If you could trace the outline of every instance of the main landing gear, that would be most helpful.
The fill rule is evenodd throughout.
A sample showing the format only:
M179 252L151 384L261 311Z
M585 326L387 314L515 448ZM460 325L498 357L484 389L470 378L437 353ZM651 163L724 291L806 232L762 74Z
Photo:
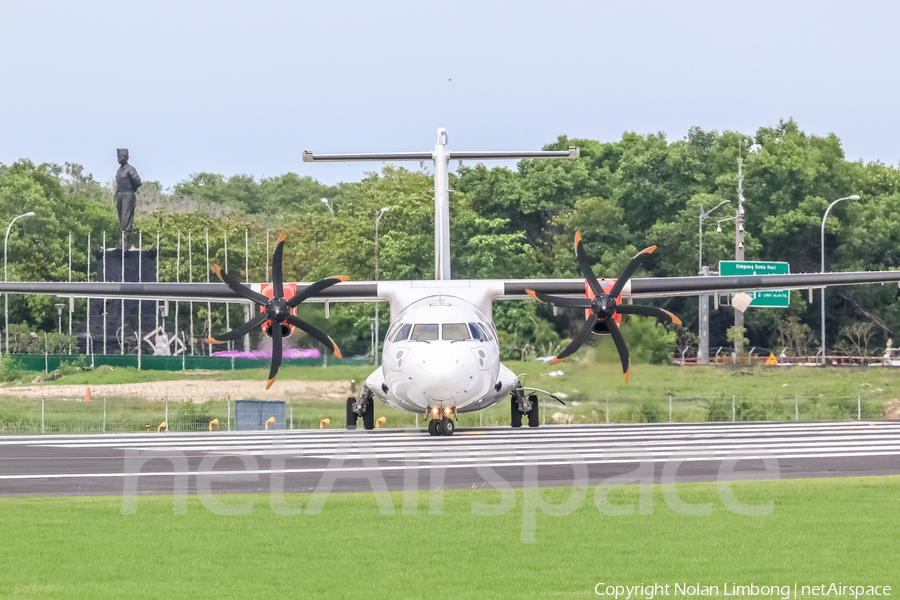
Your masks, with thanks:
M514 390L511 397L511 426L515 428L521 427L523 416L527 416L529 427L539 427L539 406L538 399L536 394L532 394L526 397L521 390Z
M374 404L374 396L367 388L363 388L359 398L348 397L346 404L346 429L353 430L357 428L358 419L362 417L363 425L366 431L375 429Z
M452 435L455 430L455 422L448 416L444 416L439 419L432 419L429 421L428 428L429 434L433 436L438 436L443 435L448 436Z

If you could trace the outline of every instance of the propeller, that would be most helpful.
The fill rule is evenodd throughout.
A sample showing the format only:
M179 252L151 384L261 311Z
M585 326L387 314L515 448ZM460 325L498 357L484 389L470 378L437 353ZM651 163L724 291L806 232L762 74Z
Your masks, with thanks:
M619 354L626 384L629 378L630 362L628 349L614 318L615 313L654 317L660 320L681 325L680 319L670 312L656 307L618 304L617 300L628 280L640 266L644 265L650 259L657 246L652 246L641 251L630 261L608 293L604 291L592 269L591 263L584 250L581 235L577 232L575 238L575 251L579 267L594 295L593 299L560 297L531 290L526 290L534 299L561 307L587 309L591 311L584 326L576 333L571 342L550 364L556 364L571 355L582 346L597 326L602 326L610 334Z
M221 343L240 338L255 328L265 324L267 330L271 335L273 343L273 354L266 389L271 388L282 362L283 342L284 331L281 326L289 324L305 332L323 345L337 357L341 359L341 353L337 345L329 336L313 325L293 315L292 310L305 300L335 284L350 279L345 276L336 276L323 279L310 285L290 298L285 299L282 271L283 247L286 236L283 232L278 239L273 256L272 267L273 281L272 288L274 297L270 298L249 288L222 270L220 266L213 265L217 276L235 293L259 305L264 310L249 321L222 335L207 339L206 343Z

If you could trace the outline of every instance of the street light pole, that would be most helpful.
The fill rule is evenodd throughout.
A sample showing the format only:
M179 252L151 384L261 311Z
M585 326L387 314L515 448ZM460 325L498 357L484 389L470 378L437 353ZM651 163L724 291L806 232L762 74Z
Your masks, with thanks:
M378 232L379 222L384 213L388 211L390 207L385 207L380 209L375 221L375 277L376 285L379 279L378 260L379 255L378 240ZM373 362L377 365L379 340L379 322L378 318L379 314L379 304L376 300L375 311L375 338L373 358Z
M20 218L30 216L35 216L34 212L30 211L14 218L9 225L6 232L4 244L4 282L8 282L7 259L7 252L8 238L12 225ZM6 353L9 354L9 342L8 319L8 293L4 294L5 304L5 332Z
M331 205L329 204L328 199L324 198L321 198L320 201L325 204L328 209L331 213L333 218L334 216L334 211Z
M703 265L702 262L702 227L703 221L707 219L711 213L724 204L731 202L729 200L725 200L717 205L717 206L706 212L705 213L702 206L700 207L699 226L699 262L698 269L702 270Z
M824 275L825 270L824 259L824 228L827 217L831 209L839 202L846 200L859 200L859 195L853 195L846 197L837 199L830 204L826 210L822 220L820 244L821 260L821 271ZM821 287L820 308L821 312L820 314L822 358L822 364L826 365L825 338L825 287Z
M58 329L58 333L61 337L61 321L62 309L64 305L65 304L56 304L55 306L56 306L58 310L59 322Z

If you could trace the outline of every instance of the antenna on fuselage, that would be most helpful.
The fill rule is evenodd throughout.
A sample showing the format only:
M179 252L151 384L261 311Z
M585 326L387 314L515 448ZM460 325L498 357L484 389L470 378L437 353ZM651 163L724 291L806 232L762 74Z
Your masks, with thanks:
M562 151L448 151L449 136L446 129L440 126L437 131L437 140L433 152L375 153L315 155L312 151L303 151L302 158L304 162L327 162L382 161L386 162L413 161L423 164L425 160L434 162L435 238L435 280L451 280L450 259L449 206L449 160L458 160L461 166L463 160L483 161L488 160L555 159L571 159L578 158L580 154L579 148L572 146Z

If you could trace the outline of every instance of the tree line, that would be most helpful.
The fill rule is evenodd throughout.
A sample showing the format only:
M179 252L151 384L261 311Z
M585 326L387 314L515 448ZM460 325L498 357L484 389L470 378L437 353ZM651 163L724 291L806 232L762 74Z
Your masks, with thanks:
M655 260L639 276L689 276L697 274L699 211L730 200L704 223L703 261L715 270L719 260L734 260L734 224L729 221L718 233L715 221L733 216L737 205L737 162L743 159L746 259L789 261L792 273L819 271L819 231L826 206L837 198L858 194L861 200L838 203L826 224L826 270L889 270L900 265L900 171L880 162L847 161L837 135L809 135L790 119L750 134L691 129L683 139L669 141L665 134L626 133L616 142L562 137L544 148L556 151L575 144L582 150L579 160L519 162L515 168L466 165L451 175L451 242L454 278L577 277L572 239L579 230L599 276L614 277L639 249L656 244ZM210 239L211 262L224 264L227 235L229 270L256 282L266 280L266 238L272 251L277 231L287 232L284 271L290 279L309 281L337 273L368 281L375 278L374 220L381 207L390 207L379 225L379 274L381 279L426 279L434 277L433 178L429 171L388 166L357 181L330 186L293 173L264 178L195 173L169 190L150 180L139 190L136 220L146 249L154 248L159 231L160 281L189 280L188 251L193 254L193 281L206 281L206 233ZM9 239L9 277L18 280L67 281L70 231L73 237L72 279L85 280L89 269L88 232L96 249L103 231L110 247L120 239L111 189L74 164L37 164L24 160L0 167L0 224L30 209L37 215L18 221ZM875 351L900 329L900 311L894 286L861 286L829 289L826 299L829 348L839 344L846 351ZM497 302L494 312L505 359L552 354L578 327L580 314L525 302ZM790 309L749 309L744 317L748 344L795 354L818 350L819 298L811 305L805 293L792 292ZM695 341L698 307L696 298L671 298L654 302L682 317L685 327L674 330L635 321L625 325L625 334L637 347L635 360L664 361ZM325 328L353 354L367 350L374 307L363 303L334 306L327 322L320 307L304 307L305 317ZM10 322L52 332L57 326L56 297L10 296ZM711 311L711 347L732 346L726 331L733 323L732 308ZM225 307L213 305L213 333L224 331ZM228 317L234 326L244 315L236 305ZM83 303L74 314L76 330L84 319ZM387 331L387 311L381 311L381 332Z

